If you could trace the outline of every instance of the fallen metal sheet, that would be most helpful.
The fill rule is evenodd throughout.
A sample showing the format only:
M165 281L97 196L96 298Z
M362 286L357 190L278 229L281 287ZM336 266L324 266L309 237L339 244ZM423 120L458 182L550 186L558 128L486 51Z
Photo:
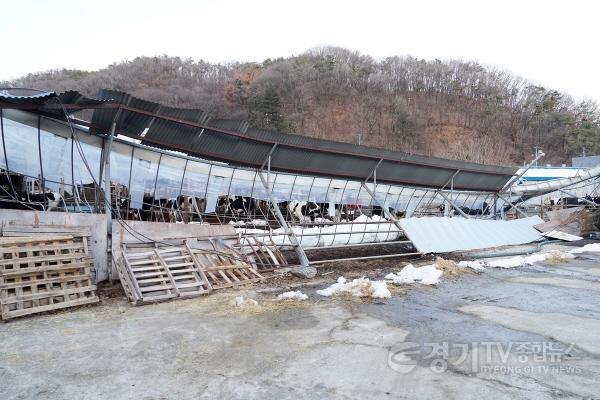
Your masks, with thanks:
M406 235L412 242L418 251L425 253L444 253L462 250L470 250L529 243L538 240L542 236L533 226L544 222L539 216L508 221L482 220L460 218L438 217L404 218L399 220L400 224Z
M556 230L554 230L547 232L543 232L541 235L545 237L562 240L565 241L576 241L581 240L584 238L583 237Z

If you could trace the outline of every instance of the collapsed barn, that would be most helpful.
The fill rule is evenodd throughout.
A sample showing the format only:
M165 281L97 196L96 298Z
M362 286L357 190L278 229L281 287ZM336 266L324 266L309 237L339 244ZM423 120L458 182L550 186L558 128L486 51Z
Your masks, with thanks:
M3 236L21 236L44 231L72 235L83 230L94 239L94 281L121 278L132 292L141 291L129 263L155 268L131 255L132 248L164 248L187 266L197 263L197 254L186 240L194 238L194 245L219 257L255 265L254 272L228 277L222 284L258 278L255 273L293 264L305 267L342 260L413 256L436 251L427 240L414 241L424 229L429 229L430 240L453 231L448 221L480 221L468 226L480 242L442 248L451 250L489 247L532 242L531 228L542 221L521 207L536 196L558 190L553 186L515 187L517 168L485 165L433 158L252 128L244 121L212 118L207 112L196 109L179 109L145 101L122 92L102 90L95 100L74 92L25 94L7 91L0 96L0 111L2 150L0 154L0 212L3 216ZM516 224L508 225L504 236L483 238L475 232L497 229L480 223L522 218L521 226L531 229L522 238L515 234ZM595 184L596 170L558 185L565 194L570 186ZM396 245L395 251L373 251L356 255L346 249ZM344 257L326 258L319 253L338 248L345 249ZM182 295L180 290L165 294L165 286L151 284L159 295ZM160 251L151 250L152 260L161 260ZM175 239L185 248L171 250ZM215 282L220 277L203 275L205 279ZM190 287L207 289L194 280ZM596 207L594 197L584 205ZM280 251L293 250L286 258Z

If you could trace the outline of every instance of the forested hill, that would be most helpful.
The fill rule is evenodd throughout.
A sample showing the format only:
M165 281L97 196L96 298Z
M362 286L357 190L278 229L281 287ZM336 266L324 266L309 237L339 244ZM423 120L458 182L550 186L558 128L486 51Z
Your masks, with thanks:
M597 154L600 146L600 111L594 102L575 102L566 94L538 86L504 71L486 68L474 62L452 61L426 61L408 57L391 57L380 61L342 48L319 48L301 55L256 63L215 64L174 57L144 57L112 65L99 71L61 70L30 74L11 82L2 82L3 86L16 86L58 91L74 89L94 97L100 87L121 90L141 98L174 106L203 108L220 117L248 119L253 125L321 138L357 143L415 153L484 163L521 164L532 157L536 145L546 152L545 163L567 163L572 155Z

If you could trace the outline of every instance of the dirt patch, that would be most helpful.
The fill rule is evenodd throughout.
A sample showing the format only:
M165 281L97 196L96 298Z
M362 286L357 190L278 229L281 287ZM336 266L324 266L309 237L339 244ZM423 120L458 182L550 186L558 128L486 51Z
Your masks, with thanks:
M544 261L545 264L555 265L566 264L571 262L571 259L558 252L553 252L548 255Z
M435 265L437 269L442 270L446 276L450 276L451 277L460 275L466 273L475 273L471 268L467 268L458 266L456 262L452 260L441 258L443 257L436 257L435 261Z

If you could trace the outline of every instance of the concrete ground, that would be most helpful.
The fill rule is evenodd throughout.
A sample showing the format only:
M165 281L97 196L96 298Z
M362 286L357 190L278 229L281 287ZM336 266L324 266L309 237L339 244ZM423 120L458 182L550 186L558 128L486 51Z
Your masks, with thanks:
M585 256L569 263L504 270L488 269L480 274L466 273L453 277L444 276L437 287L411 285L390 300L372 301L321 298L314 291L333 282L335 275L327 275L318 285L301 289L311 297L305 304L273 302L276 292L247 290L243 294L259 301L263 308L241 311L228 305L237 292L222 292L203 298L134 307L122 300L112 300L98 306L0 323L0 399L280 399L295 398L324 399L418 398L503 399L600 398L600 259Z

